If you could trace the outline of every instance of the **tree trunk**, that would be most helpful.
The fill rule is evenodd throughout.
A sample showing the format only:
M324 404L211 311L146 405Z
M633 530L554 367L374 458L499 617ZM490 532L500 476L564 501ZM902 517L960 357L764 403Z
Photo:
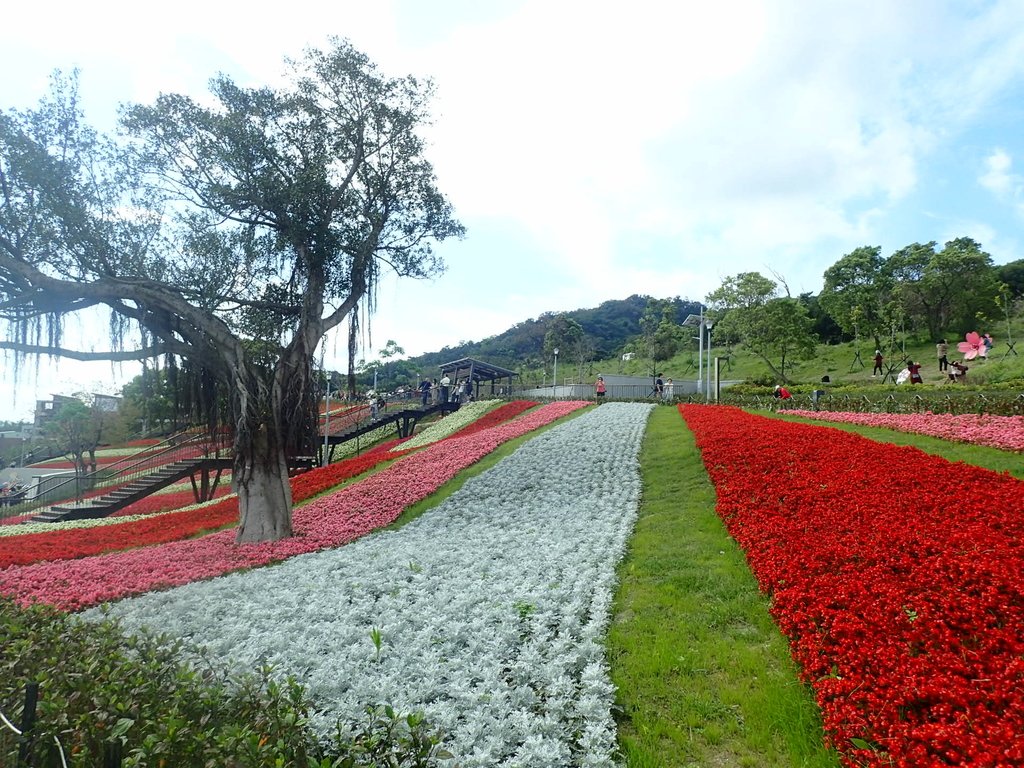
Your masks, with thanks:
M291 520L292 498L285 455L276 437L269 435L265 425L261 425L251 436L248 446L236 444L236 456L232 484L239 497L240 519L236 543L274 541L291 536L292 532Z

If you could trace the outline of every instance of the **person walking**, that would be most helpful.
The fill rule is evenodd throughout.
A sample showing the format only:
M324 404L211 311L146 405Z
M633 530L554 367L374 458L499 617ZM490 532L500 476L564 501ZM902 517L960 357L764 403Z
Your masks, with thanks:
M881 375L883 372L882 365L884 358L880 350L876 349L874 357L874 365L872 373L872 378L874 378L877 374Z
M936 344L936 349L940 373L948 370L949 363L947 358L948 352L948 345L946 339L941 339L939 343Z
M663 373L657 372L654 388L654 395L656 399L660 400L664 398L664 386Z
M605 397L606 393L606 386L603 377L599 375L595 383L595 394L598 399Z
M426 408L427 405L430 398L431 384L430 379L425 378L420 382L419 388L421 395L421 407Z
M674 383L672 378L671 377L667 379L665 386L665 400L672 400L674 396Z
M439 383L440 385L440 402L445 403L449 402L449 389L451 381L447 373L444 373Z

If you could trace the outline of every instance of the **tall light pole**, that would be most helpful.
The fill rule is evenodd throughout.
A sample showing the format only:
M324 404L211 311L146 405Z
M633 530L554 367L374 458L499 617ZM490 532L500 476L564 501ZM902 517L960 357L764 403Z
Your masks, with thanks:
M328 462L328 445L330 410L330 398L331 384L330 379L328 376L327 383L325 402L324 446L323 444L322 466L327 466Z
M707 400L710 401L712 397L711 380L711 333L714 323L710 321L706 321L705 326L707 330L707 363L706 367L707 385L705 391Z
M698 375L696 381L696 388L697 394L701 394L703 388L704 332L707 326L703 312L703 307L701 305L700 314L691 314L686 317L682 324L683 326L694 327L698 327L698 334L695 338L699 341L698 356Z
M557 366L559 350L558 348L554 348L553 352L554 354L553 382L553 394L557 395Z

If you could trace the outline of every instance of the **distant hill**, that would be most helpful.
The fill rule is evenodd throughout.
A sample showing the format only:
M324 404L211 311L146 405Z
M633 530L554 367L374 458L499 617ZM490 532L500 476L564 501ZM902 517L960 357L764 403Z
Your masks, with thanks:
M432 375L442 364L466 357L473 357L512 370L541 365L544 338L554 319L562 315L577 322L596 346L594 358L599 360L615 357L627 342L640 334L640 320L652 296L632 295L625 299L605 301L596 307L565 312L551 312L517 323L502 333L479 341L466 343L392 363L385 381L379 384L383 387L409 382L417 371ZM676 306L677 322L681 323L687 315L701 312L699 302L676 298L671 299Z

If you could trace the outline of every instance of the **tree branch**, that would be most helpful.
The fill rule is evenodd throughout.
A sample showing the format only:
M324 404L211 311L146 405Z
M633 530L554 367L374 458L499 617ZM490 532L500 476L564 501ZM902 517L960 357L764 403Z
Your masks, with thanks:
M57 356L82 361L123 361L144 360L160 356L172 350L173 345L161 343L143 349L122 351L112 350L100 352L89 352L48 345L37 345L0 340L0 349L21 353Z

